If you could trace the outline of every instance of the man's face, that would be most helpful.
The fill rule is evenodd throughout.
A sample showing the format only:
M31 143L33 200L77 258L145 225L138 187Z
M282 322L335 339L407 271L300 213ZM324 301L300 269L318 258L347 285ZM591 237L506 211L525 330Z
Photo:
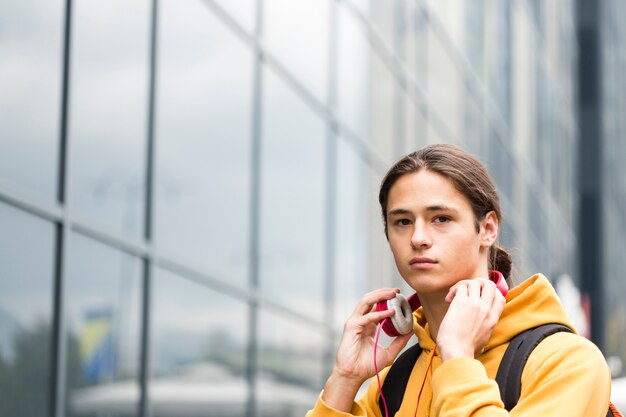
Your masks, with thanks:
M450 180L438 174L423 169L416 173L406 174L399 178L391 188L388 196L387 217L387 227L389 243L399 272L408 284L420 294L447 292L450 287L460 280L487 276L487 260L489 247L495 238L493 228L493 213L480 222L480 231L476 231L476 221L470 203L454 186ZM495 222L495 234L497 234L497 221Z

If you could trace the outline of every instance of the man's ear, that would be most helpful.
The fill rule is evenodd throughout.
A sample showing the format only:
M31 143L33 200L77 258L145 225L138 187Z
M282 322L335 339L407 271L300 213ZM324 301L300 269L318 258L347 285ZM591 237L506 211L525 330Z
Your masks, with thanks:
M486 247L491 247L496 241L498 236L499 226L499 220L497 216L495 211L489 211L485 216L480 222L480 230L481 246Z

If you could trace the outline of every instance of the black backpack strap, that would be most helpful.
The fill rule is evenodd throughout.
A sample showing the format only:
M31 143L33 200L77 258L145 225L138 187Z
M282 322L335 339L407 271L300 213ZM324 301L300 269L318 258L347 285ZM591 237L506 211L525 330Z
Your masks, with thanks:
M382 392L385 398L390 416L394 416L399 409L407 386L410 375L415 364L422 351L419 343L409 348L398 357L392 365L382 385ZM384 407L382 397L379 397L379 408L384 416Z
M623 416L617 409L611 401L609 404L609 408L606 417L623 417Z
M551 335L558 332L572 332L571 328L558 324L545 324L532 329L529 329L519 334L512 339L500 363L496 378L505 408L509 411L517 404L521 393L521 378L524 367L531 353L534 349L542 340Z
M524 367L532 351L545 338L557 332L573 332L570 328L557 324L546 324L523 332L514 337L507 348L499 366L496 378L505 407L509 412L517 403L521 393L521 378ZM386 400L390 417L394 416L400 408L409 378L415 364L422 351L418 343L402 353L392 365L383 383L382 390ZM612 405L607 412L607 417L623 417ZM384 413L383 399L379 397L379 409Z

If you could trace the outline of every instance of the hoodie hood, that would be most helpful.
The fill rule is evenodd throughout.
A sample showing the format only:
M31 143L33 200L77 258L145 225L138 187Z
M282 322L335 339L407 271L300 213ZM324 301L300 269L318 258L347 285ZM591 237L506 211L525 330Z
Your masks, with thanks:
M567 314L554 289L546 277L541 274L536 274L510 290L506 296L506 305L488 343L483 349L487 350L506 343L519 333L543 324L552 323L562 324L577 332ZM431 337L429 327L424 315L422 306L414 314L414 331L423 350L430 351L434 348L434 342Z

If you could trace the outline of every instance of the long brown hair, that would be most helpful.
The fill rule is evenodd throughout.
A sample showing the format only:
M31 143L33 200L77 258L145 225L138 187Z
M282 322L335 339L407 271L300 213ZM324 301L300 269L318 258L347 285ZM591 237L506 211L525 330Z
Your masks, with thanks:
M409 173L415 173L423 169L436 173L450 180L458 191L462 193L470 202L475 218L476 231L479 232L479 223L490 211L494 211L501 225L502 223L502 214L498 194L494 183L483 164L475 157L458 146L446 144L437 144L425 147L404 157L394 164L383 179L380 189L379 196L385 232L387 237L387 212L388 196L391 188L400 177ZM490 268L500 271L506 279L510 278L512 263L512 258L509 252L495 243L490 249L489 258Z

